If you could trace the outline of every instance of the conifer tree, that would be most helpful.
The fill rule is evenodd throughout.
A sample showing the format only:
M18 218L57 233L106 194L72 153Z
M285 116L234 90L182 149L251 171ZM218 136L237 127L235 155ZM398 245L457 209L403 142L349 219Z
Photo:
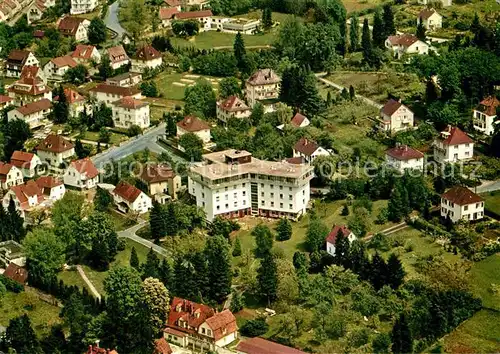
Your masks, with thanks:
M388 220L396 222L400 221L405 216L404 213L405 208L404 203L404 197L402 194L402 187L396 186L393 191L390 198L388 205Z
M166 209L164 215L164 220L166 235L173 236L177 234L178 230L178 225L176 216L176 212L174 203L171 202L167 204Z
M272 12L270 8L266 7L263 11L262 16L262 21L263 27L266 31L267 30L271 28L273 24L272 17Z
M376 290L381 288L387 284L388 274L388 269L386 261L382 257L377 251L372 258L371 265L371 269L372 271L370 275L370 281Z
M292 226L290 221L286 218L283 218L278 221L278 224L276 228L277 236L276 234L276 239L279 241L285 241L290 239L292 235Z
M361 279L365 280L369 280L369 261L366 253L365 244L362 242L355 240L350 246L349 253L349 257L350 269L355 273L359 275Z
M396 30L394 20L394 15L393 13L391 4L386 4L383 8L383 15L384 35L384 39L391 35L395 35L396 34Z
M27 314L11 319L5 333L5 340L10 348L14 349L18 353L40 353L40 345L37 339L37 337L32 327L31 321Z
M240 292L235 290L234 289L232 296L230 306L230 310L233 314L242 310L244 306L243 298Z
M176 136L177 130L176 122L175 122L173 114L170 114L164 113L164 117L163 115L164 120L166 120L166 135L170 137Z
M209 295L210 299L218 303L220 303L225 300L231 291L232 280L231 259L229 252L230 247L226 239L222 236L218 235L219 236L214 236L208 239L205 249L205 255L207 259L208 279L210 279Z
M350 245L349 241L342 231L343 230L339 230L336 236L335 243L335 254L334 258L337 265L343 266L348 269L349 251Z
M11 196L9 203L7 211L7 217L8 221L7 226L9 232L8 233L7 239L11 239L19 243L26 235L26 230L24 226L24 221L17 210L15 203Z
M266 255L266 254L270 252L273 246L274 236L268 226L263 224L259 224L252 230L252 234L255 238L256 248L255 252L257 256L262 257Z
M403 312L395 322L391 333L392 347L392 353L397 354L407 354L413 352L413 340L411 330L408 322L407 317Z
M432 79L433 78L429 78L426 83L426 87L425 98L426 104L428 105L432 103L438 99L439 97L438 91L436 85Z
M372 60L373 52L373 47L372 43L371 34L367 18L365 18L363 22L362 35L361 45L363 57L364 62L370 64Z
M476 35L480 30L481 28L481 26L478 14L475 12L473 20L470 26L470 30L472 33Z
M376 10L374 15L372 35L373 41L373 47L382 48L384 48L384 45L386 37L385 35L386 33L382 17L379 10Z
M236 35L234 42L233 48L234 52L234 55L236 59L238 69L243 73L246 73L248 70L248 66L244 41L241 33L239 31Z
M272 254L268 252L261 261L261 265L258 270L257 278L260 290L261 295L266 297L269 304L276 299L278 283L277 265L275 260Z
M159 260L155 252L151 247L147 255L146 261L143 265L142 268L142 278L144 279L150 277L159 279Z
M402 264L399 258L394 254L390 254L387 264L388 285L395 289L399 288L399 286L403 284L404 278L406 273L405 272Z
M140 265L137 253L135 247L132 247L130 258L129 262L130 266L138 270Z
M356 14L351 17L350 30L350 34L349 32L350 38L350 51L355 53L358 49L359 45L359 19L357 15Z
M63 124L67 122L69 117L69 105L63 86L60 84L56 90L56 93L58 97L57 101L54 101L53 106L53 110L54 122L58 124Z
M159 269L159 278L162 283L167 287L167 289L172 287L173 285L173 281L172 277L173 277L172 273L172 269L168 260L164 259L163 259L160 264Z
M233 257L237 257L241 255L242 254L241 243L239 238L237 237L235 241L234 248L233 246L233 251L232 253Z
M349 208L347 204L344 204L343 208L341 212L341 215L344 216L348 216L349 214Z
M351 84L349 87L349 94L350 100L354 100L356 97L355 90L353 86Z
M153 201L152 208L150 212L150 221L149 219L151 234L153 239L158 240L163 237L167 234L167 227L165 223L165 214L163 206L156 201Z
M424 41L426 40L426 30L424 26L422 21L419 21L418 25L417 26L416 32L416 36L419 40Z

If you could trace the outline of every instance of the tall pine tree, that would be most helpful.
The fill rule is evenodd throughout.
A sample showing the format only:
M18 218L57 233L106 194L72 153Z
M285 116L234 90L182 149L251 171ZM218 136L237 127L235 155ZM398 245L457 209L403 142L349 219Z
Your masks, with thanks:
M156 201L153 201L152 208L150 212L150 221L149 219L151 234L153 239L158 240L163 237L167 234L167 226L165 222L165 212L163 206Z
M365 63L371 63L371 58L373 54L373 50L372 43L371 34L369 26L368 20L366 17L363 22L362 34L361 45L363 56L363 58Z
M271 28L273 24L272 17L272 12L270 8L267 7L263 9L262 16L262 21L263 27L266 31L267 30Z
M7 237L19 243L26 235L26 230L24 226L24 221L16 207L15 202L11 196L9 203L7 211L8 227L9 233Z
M408 322L407 317L403 312L395 322L391 333L392 347L392 353L397 354L407 354L413 352L413 340L411 330Z
M391 35L395 35L396 33L396 29L394 21L394 15L391 4L386 4L383 8L383 13L384 35L384 39Z
M239 31L236 35L233 46L234 54L234 55L236 59L238 69L243 73L247 73L248 69L248 64L246 55L246 51L244 41L241 33Z
M132 247L130 258L129 262L130 266L138 270L139 270L140 263L138 257L135 247Z
M278 283L277 265L275 260L272 254L269 251L264 257L258 270L257 278L260 290L261 295L266 297L269 304L276 299Z
M426 30L424 26L422 21L419 21L416 31L416 35L419 40L424 41L426 40Z
M335 243L335 254L334 258L336 264L344 267L349 269L348 259L349 261L349 252L350 244L348 239L344 235L343 231L340 228L336 236Z
M373 256L371 263L371 269L372 271L370 275L370 281L376 290L380 289L387 284L388 276L388 269L386 261L382 257L377 251Z
M388 285L394 289L398 289L400 285L402 285L404 280L405 274L406 274L404 270L403 266L399 258L395 254L391 254L388 259L387 265L388 273Z
M40 353L40 345L37 339L37 337L32 327L31 321L27 314L11 319L5 333L5 340L9 348L15 349L16 353Z
M159 269L160 263L158 258L155 252L151 247L147 255L146 262L143 264L142 269L142 278L144 279L150 277L157 278L158 280L159 276Z
M222 236L214 236L208 239L205 249L205 253L207 261L208 271L208 277L210 280L210 291L209 295L211 300L220 303L225 300L231 291L232 280L231 259L229 251L229 245L226 239Z
M69 115L69 105L63 86L60 84L56 90L56 94L58 98L53 104L53 112L54 122L58 124L64 124L68 121Z
M350 51L353 52L357 51L359 46L359 20L358 16L355 14L351 17L350 30L349 34L350 36Z
M384 45L386 37L385 35L386 33L383 20L379 10L376 10L374 15L372 35L373 41L373 47L382 48L384 48Z

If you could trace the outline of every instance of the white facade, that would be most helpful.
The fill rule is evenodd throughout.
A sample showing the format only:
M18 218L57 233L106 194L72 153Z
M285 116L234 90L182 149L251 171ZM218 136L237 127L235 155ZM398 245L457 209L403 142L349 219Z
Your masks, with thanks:
M400 59L404 54L408 54L421 55L428 54L430 48L428 44L422 41L418 40L410 45L394 44L388 38L385 42L385 47L393 52L395 58Z
M19 161L20 164L21 162L23 167L17 167L21 170L23 177L28 178L33 178L36 174L38 170L38 168L41 164L41 161L39 157L35 154L33 154L33 159L32 157L31 161L27 161L23 162ZM13 160L11 157L11 164L14 164ZM17 166L21 166L17 163L16 164Z
M141 92L137 90L130 89L120 93L117 89L117 92L107 91L90 91L91 96L95 98L97 102L101 103L105 103L107 106L112 107L112 103L113 103L125 97L129 96L133 98L138 99L142 98Z
M71 7L70 14L74 15L75 14L81 14L89 12L91 12L96 8L98 4L98 0L71 0Z
M204 129L196 131L188 131L177 125L177 137L179 138L183 135L188 133L192 133L199 137L205 145L211 141L210 129Z
M143 102L135 107L128 107L121 104L122 101L119 101L112 105L112 114L113 120L115 127L128 128L133 125L136 125L144 129L150 127L150 108L148 102Z
M478 220L484 218L484 201L463 205L457 204L445 199L446 198L441 198L441 216L446 218L449 214L450 219L454 222L461 220Z
M392 100L387 103L382 109L380 113L381 124L381 128L385 131L392 132L398 132L404 130L412 129L414 125L414 114L408 107L404 105L399 102ZM392 107L396 107L399 106L394 112Z
M49 190L47 195L46 193L46 189L44 190L44 196L47 200L48 199L55 201L59 200L63 198L66 191L65 185L64 184L60 184L60 185L50 188L50 192Z
M120 204L124 203L130 211L135 212L142 214L147 212L151 209L152 205L152 201L150 197L145 194L146 193L141 192L139 196L132 202L129 201L123 198L118 194L112 193L114 199L114 203L121 209ZM121 210L124 211L126 210Z
M443 7L447 7L452 5L452 0L443 0L439 1L441 2ZM430 0L418 0L418 3L421 4L426 5L432 1Z
M62 81L66 72L73 67L69 65L59 66L52 60L51 60L44 66L43 71L47 78L56 81Z
M5 68L5 76L8 77L15 78L19 78L22 70L24 66L40 66L40 62L39 61L32 52L29 52L29 53L25 61L21 64L14 64L7 59L7 62Z
M325 149L323 147L319 146L313 153L309 155L294 149L293 152L293 157L300 157L307 161L307 162L311 163L319 156L330 156L330 152L329 152Z
M496 121L497 115L489 115L482 112L478 110L473 110L473 123L474 129L484 134L492 136L495 130Z
M327 253L331 255L331 256L335 256L335 244L330 242L327 239L326 244L326 249ZM348 236L347 238L350 243L354 242L357 239L355 235L351 232Z
M75 154L74 149L75 148L72 148L63 152L55 153L56 152L38 150L37 153L40 158L42 162L46 163L52 167L59 168L60 165Z
M81 173L75 168L73 164L70 164L64 175L64 184L75 188L82 189L91 189L97 186L99 182L99 175L98 175L89 179L85 173Z
M417 18L417 23L418 25L421 21L423 25L427 30L435 30L441 28L442 28L442 16L440 15L436 12L434 12L430 17L426 18L420 18L422 17Z
M38 127L44 124L44 122L52 110L52 106L48 108L35 112L27 114L23 114L18 108L12 110L7 113L8 120L9 122L18 119L25 121L29 125L31 129Z
M434 147L434 158L439 162L456 162L462 160L467 160L473 158L473 152L474 144L472 143L459 144L451 145L447 145L440 141L437 141Z
M16 167L11 165L10 166L10 170L0 178L0 185L2 189L7 189L13 186L19 185L24 183L22 171ZM1 171L5 169L7 164L2 163L0 167Z
M163 64L163 60L161 56L160 57L148 60L140 60L136 58L132 58L132 64L131 71L136 72L142 73L144 70L149 69L154 69L159 67Z
M386 154L386 164L390 167L402 172L407 169L414 169L423 170L424 164L424 159L423 157L419 158L403 159L398 159L393 157L388 154Z

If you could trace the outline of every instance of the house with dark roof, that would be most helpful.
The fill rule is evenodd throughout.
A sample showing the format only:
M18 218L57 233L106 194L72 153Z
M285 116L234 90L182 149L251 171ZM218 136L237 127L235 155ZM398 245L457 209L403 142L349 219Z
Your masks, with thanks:
M318 144L313 140L303 137L297 141L297 142L293 147L293 157L300 157L310 163L319 156L330 156L330 152L325 149Z
M52 59L45 65L43 69L45 74L48 79L55 81L62 81L66 72L70 69L76 67L78 64L71 56L67 55L66 56L58 57Z
M55 201L61 199L64 195L66 191L65 185L61 179L53 176L46 176L48 175L39 177L35 182L41 190L45 200L48 201Z
M419 55L428 54L430 48L428 44L418 39L415 35L411 34L399 34L395 35L392 35L387 38L385 42L385 47L391 51L396 59L401 59L403 55Z
M218 119L225 123L231 118L246 118L250 117L251 113L251 109L245 104L245 102L236 96L233 95L221 101L217 102L216 110Z
M106 50L106 51L111 62L111 67L115 70L123 66L128 65L130 64L130 60L125 50L122 45L118 45L118 46L111 47Z
M497 116L497 110L500 106L500 102L496 96L489 96L481 101L475 108L473 111L473 123L474 129L487 135L493 135L495 128L498 123Z
M113 196L114 202L120 212L126 213L131 212L141 214L146 213L152 206L152 201L150 197L140 190L134 186L122 180L113 190L110 194Z
M177 199L178 194L182 187L180 174L178 176L170 166L162 164L147 164L145 167L140 169L140 173L137 173L137 177L148 186L148 192L157 202L163 203L170 198Z
M417 20L417 24L418 24L422 23L425 29L430 30L430 31L438 29L442 27L442 17L435 9L431 8L424 8L418 15Z
M473 158L474 148L474 142L467 134L457 127L449 126L445 130L441 132L439 137L434 142L434 159L439 162L445 163L446 162L454 162L466 160Z
M154 69L160 67L163 63L162 55L160 52L150 45L147 45L140 47L132 58L132 64L131 71L136 72L142 73L145 69Z
M9 54L6 60L5 65L5 76L13 78L20 78L22 70L25 65L37 66L41 65L39 61L32 52L24 50L13 49Z
M8 208L11 199L15 202L16 209L19 213L21 217L26 218L29 211L43 203L45 199L42 190L35 181L29 179L25 184L21 184L12 186L9 190L4 196L2 202L4 208Z
M445 218L449 217L454 222L461 220L469 220L469 221L482 219L484 216L484 199L466 187L460 186L455 186L444 193L441 197L441 216Z
M83 189L91 189L96 187L99 181L99 170L95 166L93 162L88 158L83 158L83 159L72 161L69 165L65 172L64 177L64 184L70 187L82 190Z
M351 243L357 239L356 235L344 225L334 225L332 229L328 235L325 240L326 248L327 253L331 255L331 256L335 256L335 246L337 238L341 234Z
M160 8L158 15L161 22L161 27L164 28L169 28L171 27L171 23L174 18L174 15L180 12L180 3L177 9L177 7L164 7Z
M13 152L9 163L21 170L22 174L25 178L33 178L36 174L42 170L42 163L40 159L36 154L23 151L17 151L17 150Z
M43 163L47 164L50 168L54 170L58 169L70 159L75 153L73 144L61 136L53 134L50 134L36 147L37 153Z
M89 66L94 63L99 64L101 59L101 55L95 46L90 45L78 44L75 49L70 55L78 64Z
M204 10L190 11L183 12L179 12L174 15L174 19L179 20L194 20L200 22L199 32L207 31L211 29L213 12L209 9Z
M23 106L15 108L7 113L8 120L12 121L17 119L22 120L28 124L31 129L33 129L43 125L45 125L47 117L52 111L52 102L45 98L41 99L41 100L29 103Z
M123 98L128 97L135 99L142 99L141 91L134 87L123 87L106 84L100 84L95 87L89 90L90 96L94 98L99 102L104 103L111 108L113 103Z
M274 110L274 105L278 100L281 82L281 78L271 69L260 69L253 74L247 79L245 87L246 98L248 103L252 109L257 102L259 102L264 105L266 112L270 112Z
M243 340L239 342L236 348L236 353L239 354L307 354L307 353L297 349L290 347L258 337L254 337Z
M381 109L380 112L379 125L382 130L389 132L398 132L404 130L412 129L414 125L414 114L406 105L402 104L401 100L390 99Z
M73 38L77 42L88 42L88 28L90 24L89 20L82 18L70 16L66 16L60 20L58 25L58 29L62 35Z
M238 327L234 315L227 309L221 312L217 312L211 307L180 298L175 297L172 301L164 335L169 341L183 347L194 346L202 346L206 349L213 350L217 347L224 347L236 340L238 337Z
M11 164L0 161L0 187L5 190L13 186L19 185L23 183L23 175L20 169L15 166Z
M106 79L106 84L108 85L122 87L132 87L138 85L142 80L142 74L133 72L128 72L126 73L120 74L115 76L111 78Z
M5 270L3 274L3 276L20 284L24 286L25 285L27 284L28 276L28 272L25 268L18 265L14 263L10 263Z
M150 107L148 101L139 100L129 96L126 96L112 103L112 117L115 127L123 128L127 129L134 125L136 125L143 129L150 127Z
M406 145L397 144L395 147L389 149L385 151L386 159L386 164L390 167L404 173L404 171L408 169L412 169L423 170L424 164L424 154L421 152Z
M177 138L179 138L183 135L188 133L192 133L198 136L203 142L205 144L209 143L211 139L210 131L210 127L207 123L200 119L191 115L186 116L180 121L176 123L177 127Z
M52 93L50 89L46 84L46 77L41 68L31 65L23 66L19 80L16 81L7 89L9 97L13 99L13 104L17 106L22 106L32 102L38 101L44 99L52 100Z

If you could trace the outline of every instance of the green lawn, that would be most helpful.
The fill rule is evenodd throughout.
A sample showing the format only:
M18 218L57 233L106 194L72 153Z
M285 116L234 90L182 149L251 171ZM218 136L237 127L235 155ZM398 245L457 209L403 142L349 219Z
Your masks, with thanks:
M136 222L124 216L124 215L113 210L108 211L108 215L113 223L116 231L121 231L131 227L135 225L137 223Z
M121 144L120 143L129 139L126 135L120 134L113 132L111 133L110 144L117 145ZM86 131L84 137L85 140L89 140L97 142L99 141L99 132L96 132Z
M483 306L497 310L500 310L500 254L495 254L479 262L475 263L470 271L472 288L473 292L483 300ZM496 285L496 292L493 291L493 285Z
M7 327L10 320L25 313L30 317L34 330L39 336L49 334L50 326L60 322L59 316L60 308L49 304L39 299L35 293L25 291L18 294L11 292L7 292L0 302L0 325Z
M71 269L73 270L64 270L58 273L57 277L59 280L63 280L64 284L70 286L77 286L80 288L86 287L88 291L89 290L85 283L76 269Z
M174 47L194 47L200 49L210 49L223 47L224 48L232 49L236 34L223 32L211 31L205 31L187 40L182 38L175 37L170 39ZM248 35L242 34L246 47L259 46L269 46L275 42L277 28L272 31L264 34Z
M154 79L156 83L162 98L167 100L174 101L182 101L184 98L184 92L187 86L194 84L197 80L203 77L207 80L212 83L214 89L218 89L218 78L211 77L198 75L194 75L184 74L173 72L163 72ZM175 102L175 104L179 104L179 102Z
M500 215L500 193L498 192L493 192L491 193L482 195L483 198L485 198L485 208L499 215Z

